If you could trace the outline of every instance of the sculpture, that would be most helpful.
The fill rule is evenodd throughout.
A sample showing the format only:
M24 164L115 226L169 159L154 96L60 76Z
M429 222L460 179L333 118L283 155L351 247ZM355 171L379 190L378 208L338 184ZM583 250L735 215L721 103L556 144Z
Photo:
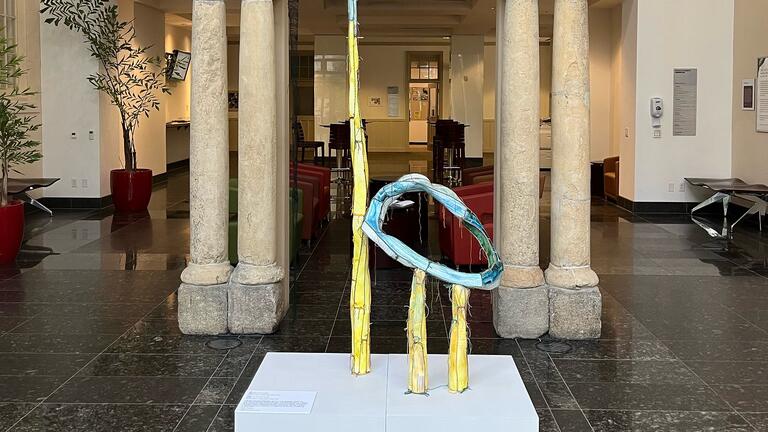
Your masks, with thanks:
M417 174L407 175L381 189L372 200L366 214L369 181L365 138L359 106L359 68L357 0L348 0L348 66L350 133L353 179L352 223L353 249L350 310L352 341L351 354L351 371L355 376L370 373L370 311L371 293L367 236L392 258L409 267L414 268L407 325L409 372L409 392L426 395L428 388L428 358L426 324L426 311L424 282L427 274L451 284L452 318L449 355L449 391L459 393L468 388L468 349L466 315L469 302L469 288L490 290L498 287L503 265L479 219L464 204L453 191L441 185L433 184L425 177ZM460 272L431 261L412 250L401 241L384 233L381 227L389 207L403 194L409 192L423 192L431 195L450 212L462 221L464 225L479 242L488 259L488 269L478 274Z
M362 228L366 236L392 258L406 266L414 269L407 325L409 370L409 392L423 394L428 392L426 316L424 281L427 274L440 280L451 284L452 320L449 350L449 391L459 393L468 388L468 349L466 316L469 303L469 288L491 290L498 287L503 269L502 263L479 219L466 206L453 191L439 184L433 184L424 176L417 174L409 174L382 188L371 200ZM418 254L398 239L383 232L383 224L389 208L402 195L411 192L421 192L429 194L462 222L467 229L479 242L488 259L488 268L480 273L463 273L432 261Z

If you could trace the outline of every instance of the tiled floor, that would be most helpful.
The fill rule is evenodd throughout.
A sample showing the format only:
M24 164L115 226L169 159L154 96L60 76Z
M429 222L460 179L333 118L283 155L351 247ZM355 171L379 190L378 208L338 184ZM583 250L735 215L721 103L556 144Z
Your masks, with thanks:
M346 311L350 258L347 220L333 221L313 248L305 248L291 276L295 279L291 308L277 335L239 337L243 345L229 350L212 350L204 344L214 338L181 336L177 328L175 292L188 248L188 177L180 172L155 192L149 214L120 218L108 212L58 212L53 220L32 219L19 268L0 271L0 431L232 431L234 407L267 351L348 352L349 327ZM604 296L602 340L571 343L573 349L564 355L547 354L536 349L536 341L499 339L494 332L488 295L472 293L472 353L511 355L515 360L541 418L541 431L637 431L768 430L768 241L753 228L745 224L731 242L712 240L686 217L637 217L597 200L592 207L592 253ZM406 270L375 272L372 349L376 352L402 352L407 348L403 331L410 277ZM432 283L428 290L430 351L446 352L449 313L445 290ZM542 265L548 260L548 206L545 199L542 210Z

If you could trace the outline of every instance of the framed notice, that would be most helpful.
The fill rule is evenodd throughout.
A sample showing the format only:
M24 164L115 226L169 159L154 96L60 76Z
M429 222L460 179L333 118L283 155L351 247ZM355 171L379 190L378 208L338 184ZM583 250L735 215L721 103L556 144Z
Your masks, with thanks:
M756 84L756 92L755 97L757 124L757 132L768 133L768 62L766 61L768 57L763 57L758 59L758 70Z
M747 79L742 81L742 110L747 111L755 111L755 102L754 98L755 90L755 79Z
M697 104L698 88L697 69L690 68L686 69L674 69L673 125L673 136L696 136L697 130Z

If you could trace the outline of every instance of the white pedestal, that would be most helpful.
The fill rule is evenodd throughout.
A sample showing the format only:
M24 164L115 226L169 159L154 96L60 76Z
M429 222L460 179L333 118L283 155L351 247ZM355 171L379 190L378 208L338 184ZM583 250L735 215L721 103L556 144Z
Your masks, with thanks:
M412 430L459 430L464 429L482 431L538 431L538 417L511 356L470 356L470 389L462 394L450 394L447 388L447 355L429 355L430 396L407 394L407 357L403 355L372 355L372 373L361 377L353 377L349 371L349 354L268 353L245 395L252 391L299 391L318 392L310 414L278 414L246 411L242 400L235 411L235 432L255 432L273 429L283 432L299 431L332 432L398 432Z
M235 432L279 431L284 432L296 431L339 432L384 431L386 420L386 380L388 369L388 355L371 355L372 372L366 376L356 377L350 374L350 354L274 353L268 353L250 385L248 391L309 391L318 392L310 414L272 414L245 412L242 400L235 411Z
M429 355L429 396L406 394L408 375L407 355L390 355L387 397L387 431L426 430L445 430L537 432L539 428L539 419L512 357L475 355L469 356L469 389L461 394L450 393L448 389L448 364L447 355Z

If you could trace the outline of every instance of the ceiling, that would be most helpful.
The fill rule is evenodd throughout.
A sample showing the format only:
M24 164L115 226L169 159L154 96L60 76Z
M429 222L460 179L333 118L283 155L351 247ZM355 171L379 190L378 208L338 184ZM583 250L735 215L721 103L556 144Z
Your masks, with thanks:
M496 0L359 0L358 9L361 35L368 36L428 37L458 34L479 34L490 36L495 34L495 14ZM335 34L345 34L347 25L347 0L299 0L299 34L305 36ZM173 25L187 26L191 25L191 10L192 0L137 0L137 2L162 10L168 14L167 21ZM545 38L552 36L553 26L554 0L540 0L540 35ZM228 33L235 39L239 32L239 18L240 0L225 0L228 13ZM592 7L611 7L620 4L622 0L589 0Z

